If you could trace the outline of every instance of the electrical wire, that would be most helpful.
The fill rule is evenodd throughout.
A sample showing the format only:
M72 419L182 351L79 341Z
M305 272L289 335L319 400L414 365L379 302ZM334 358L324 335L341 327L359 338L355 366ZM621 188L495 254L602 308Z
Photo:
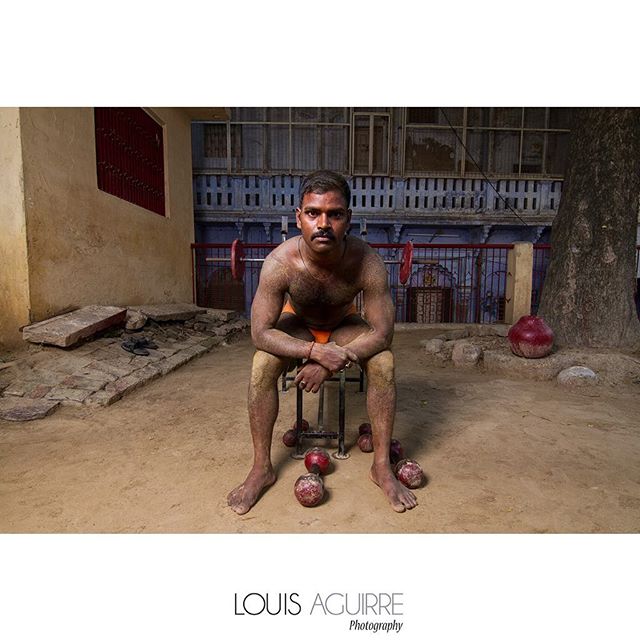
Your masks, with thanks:
M460 143L465 152L481 174L497 195L502 201L507 209L513 213L525 226L529 226L518 214L511 206L505 198L499 192L490 179L489 179L475 159L464 144L458 133L450 121L446 113L442 107L439 108L447 123Z

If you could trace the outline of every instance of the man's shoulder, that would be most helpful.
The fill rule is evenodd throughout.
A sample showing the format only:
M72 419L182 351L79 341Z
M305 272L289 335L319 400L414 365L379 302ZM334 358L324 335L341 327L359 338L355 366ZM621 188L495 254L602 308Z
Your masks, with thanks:
M296 254L297 256L297 248L296 237L287 240L276 246L268 255L266 259L269 260L274 260L284 264L289 263Z
M349 241L354 248L354 256L356 256L362 269L369 267L373 264L377 264L382 262L382 259L378 251L372 247L365 241L357 237L349 236Z
M287 240L277 246L266 256L264 266L269 273L277 272L280 278L288 279L295 270L296 266L297 250L296 237Z

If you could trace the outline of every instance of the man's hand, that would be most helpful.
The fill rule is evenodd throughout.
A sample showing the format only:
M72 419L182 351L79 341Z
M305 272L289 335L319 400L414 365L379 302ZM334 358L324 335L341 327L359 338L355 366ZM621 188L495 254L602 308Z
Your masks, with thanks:
M358 362L358 357L354 352L346 347L339 346L333 341L328 343L314 343L311 352L310 359L320 364L332 374L341 370L347 366L350 366L352 362Z
M308 362L303 366L301 367L294 380L295 384L301 387L304 391L316 393L324 381L331 377L331 372L321 365L316 362Z

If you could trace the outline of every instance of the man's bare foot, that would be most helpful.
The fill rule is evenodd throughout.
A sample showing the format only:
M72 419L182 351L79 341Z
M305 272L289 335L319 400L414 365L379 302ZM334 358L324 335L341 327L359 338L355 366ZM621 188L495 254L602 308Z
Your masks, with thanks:
M240 515L247 513L258 500L263 490L273 484L276 480L276 475L271 466L266 469L262 467L256 467L254 466L249 473L245 481L230 492L227 497L227 503L233 511Z
M417 504L417 500L413 492L406 487L396 479L389 465L377 465L374 463L371 468L370 473L370 477L373 482L380 487L390 503L393 509L397 512L404 512L405 510L414 508Z

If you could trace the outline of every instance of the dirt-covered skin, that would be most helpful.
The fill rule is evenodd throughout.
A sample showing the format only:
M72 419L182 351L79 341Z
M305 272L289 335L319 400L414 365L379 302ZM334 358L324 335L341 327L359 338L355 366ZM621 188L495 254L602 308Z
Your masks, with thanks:
M256 351L253 361L248 394L249 427L253 445L253 464L244 482L228 495L228 505L239 515L251 509L275 477L271 461L272 430L279 411L277 388L280 375L293 360L305 360L295 376L294 384L304 391L317 393L321 385L338 371L359 363L367 375L367 404L373 427L374 461L370 477L386 496L394 511L401 512L416 506L418 500L394 476L390 466L389 444L393 430L396 402L393 355L390 350L394 329L394 306L391 298L386 268L379 254L359 238L348 236L351 219L349 187L341 176L319 171L306 178L301 187L302 200L296 212L296 223L302 234L284 242L265 259L251 311L251 335ZM364 317L357 313L354 301L361 293Z

